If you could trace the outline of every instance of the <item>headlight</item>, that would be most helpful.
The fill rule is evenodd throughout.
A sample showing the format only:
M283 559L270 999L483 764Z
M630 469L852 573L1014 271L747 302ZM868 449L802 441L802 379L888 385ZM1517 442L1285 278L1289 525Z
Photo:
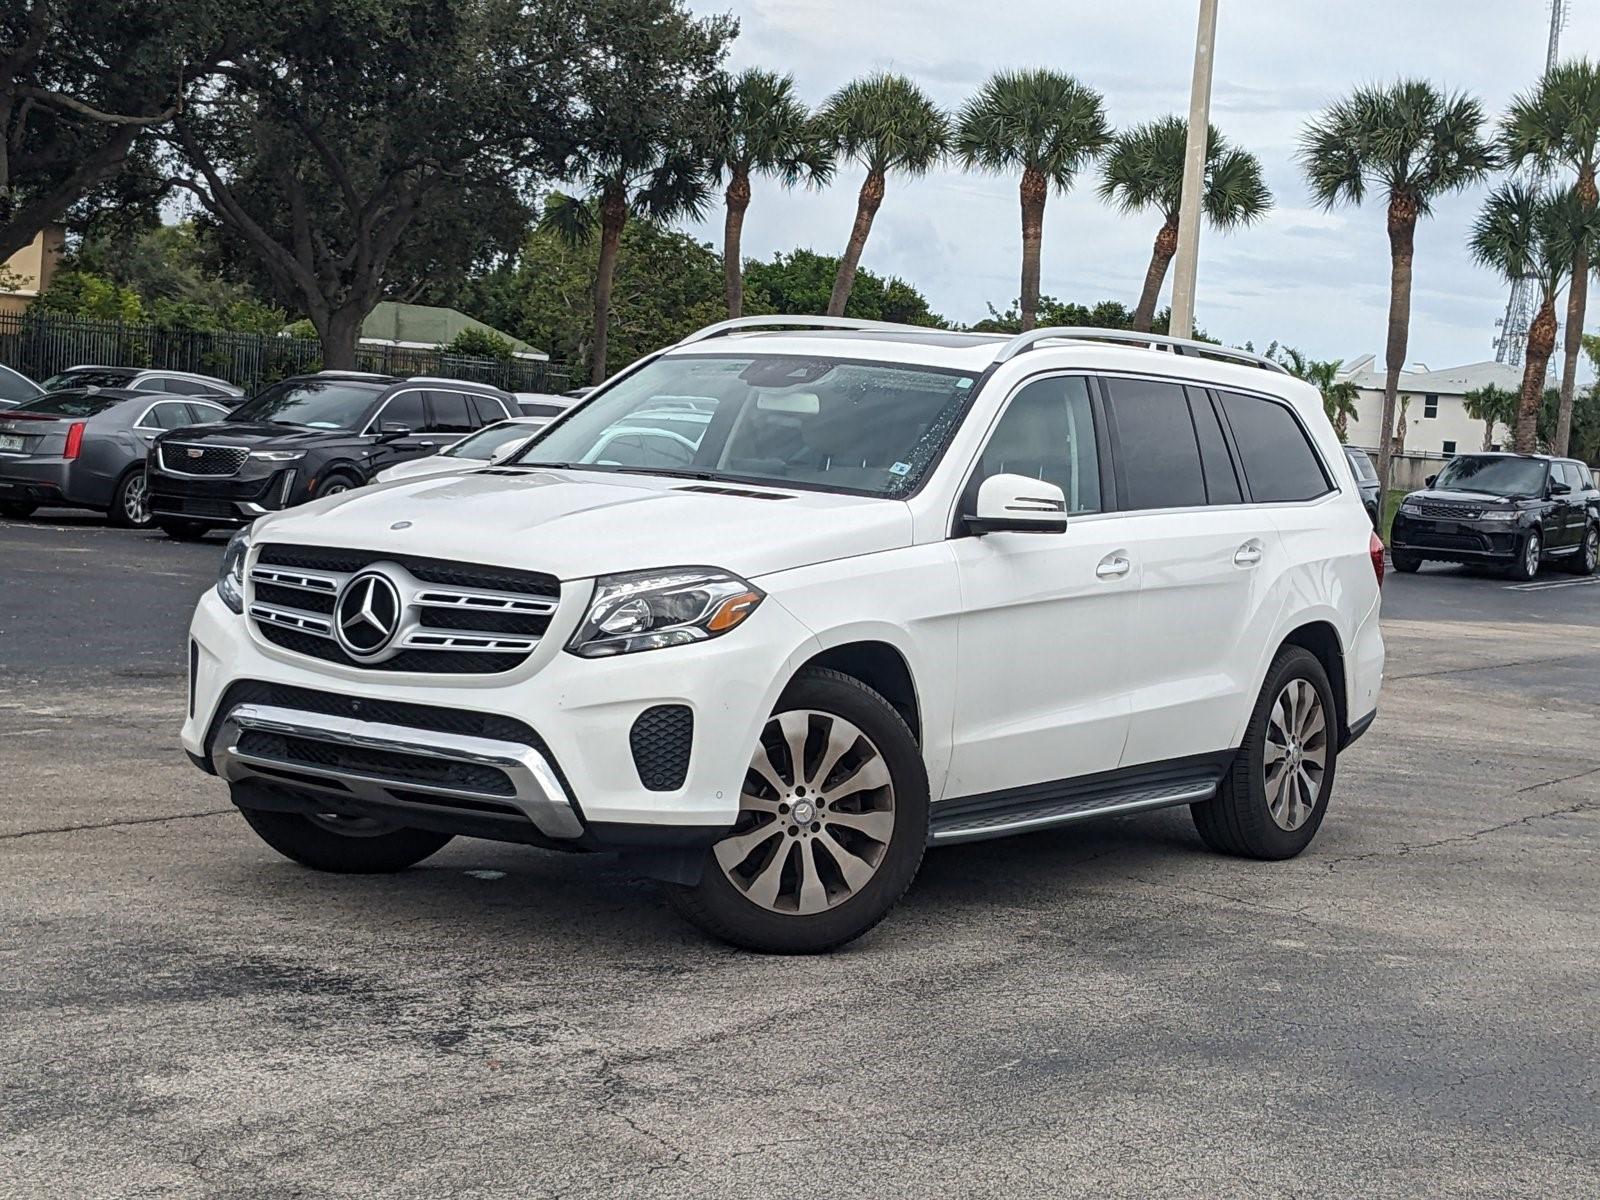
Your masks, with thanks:
M1421 505L1407 501L1401 504L1400 508L1400 512L1409 516L1418 516L1422 515Z
M766 596L762 591L737 576L712 568L685 567L602 576L598 579L587 615L565 648L581 657L602 657L708 640L731 630L743 622Z
M297 451L285 450L257 450L248 452L248 458L255 461L277 463L295 462L303 458L306 452L302 450Z
M244 602L244 574L245 562L250 545L250 527L246 526L233 535L226 547L220 566L216 588L219 595L227 606L235 613L242 613Z
M1478 519L1489 522L1508 522L1516 520L1520 514L1515 510L1483 510Z

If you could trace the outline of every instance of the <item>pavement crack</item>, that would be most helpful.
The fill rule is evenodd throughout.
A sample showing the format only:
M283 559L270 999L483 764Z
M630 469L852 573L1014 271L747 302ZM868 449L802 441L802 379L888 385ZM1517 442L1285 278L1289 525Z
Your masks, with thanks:
M153 823L193 819L229 814L237 811L233 806L225 808L160 816L130 818L116 821L59 826L0 834L0 840L13 840L42 835L116 828Z
M1562 663L1571 664L1572 657L1569 653L1562 655L1489 663L1461 667L1445 668L1388 675L1387 680L1393 681L1444 676L1501 669L1520 666Z

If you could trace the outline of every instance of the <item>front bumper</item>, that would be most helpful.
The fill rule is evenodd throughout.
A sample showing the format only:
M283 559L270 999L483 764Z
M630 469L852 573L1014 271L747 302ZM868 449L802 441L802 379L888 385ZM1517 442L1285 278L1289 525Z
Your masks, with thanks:
M1411 517L1397 512L1391 529L1390 548L1425 558L1468 563L1515 558L1525 531L1520 521L1485 522L1474 520L1445 520L1426 517Z
M461 676L379 672L309 659L267 642L208 590L191 623L191 702L181 741L193 760L233 783L288 795L315 793L324 811L387 805L391 815L415 814L419 826L507 840L599 846L676 844L733 825L751 753L779 692L797 667L818 648L808 631L771 598L735 633L703 643L598 660L576 658L561 650L587 605L572 583L545 636L523 665L495 676ZM689 708L687 765L675 786L653 791L637 757L632 735L643 714L662 705ZM316 706L295 696L316 692Z
M161 470L153 453L147 461L150 507L154 516L199 521L218 526L241 527L261 516L287 507L299 501L299 472L294 465L269 470L265 465L248 463L238 475L221 477L183 476Z

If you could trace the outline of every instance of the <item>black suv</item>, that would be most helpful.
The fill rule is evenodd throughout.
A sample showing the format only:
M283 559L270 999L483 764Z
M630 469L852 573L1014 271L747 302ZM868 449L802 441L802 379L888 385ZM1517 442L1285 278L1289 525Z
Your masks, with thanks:
M177 539L195 538L216 527L240 527L262 514L364 485L380 470L406 460L434 453L468 433L518 413L511 396L487 385L426 377L405 379L354 372L329 371L286 379L267 388L214 424L173 430L154 441L147 460L148 491L155 524Z
M1415 572L1424 560L1503 565L1514 578L1533 579L1542 561L1556 561L1581 574L1594 573L1600 554L1600 494L1589 468L1579 461L1538 455L1483 453L1457 456L1427 482L1427 489L1406 495L1393 521L1390 544L1393 563L1398 572Z

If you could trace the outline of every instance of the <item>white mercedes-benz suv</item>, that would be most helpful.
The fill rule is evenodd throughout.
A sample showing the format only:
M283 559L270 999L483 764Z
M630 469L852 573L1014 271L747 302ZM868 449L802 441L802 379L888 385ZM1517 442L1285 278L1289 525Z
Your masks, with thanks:
M1384 657L1378 622L1383 555L1316 390L1261 358L1201 343L1088 329L1040 329L1019 336L962 334L841 319L764 317L720 323L627 368L506 461L350 492L262 518L235 538L192 623L185 747L199 767L224 779L250 827L287 857L330 872L394 871L420 861L460 834L562 849L622 851L704 930L741 946L784 953L828 950L872 928L906 891L928 847L1051 827L1098 815L1188 804L1203 842L1230 855L1279 860L1303 851L1325 817L1339 752L1373 722Z

